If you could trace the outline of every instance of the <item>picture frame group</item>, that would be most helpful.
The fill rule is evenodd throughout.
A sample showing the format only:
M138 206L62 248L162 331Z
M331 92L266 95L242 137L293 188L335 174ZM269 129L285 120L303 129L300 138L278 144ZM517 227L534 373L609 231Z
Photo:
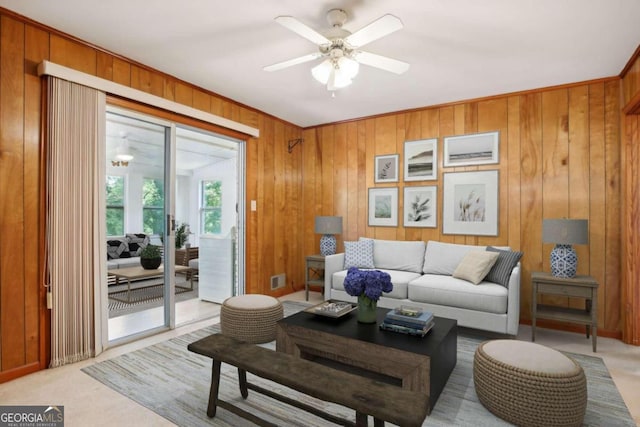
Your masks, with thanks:
M447 234L498 236L498 170L483 170L481 171L447 172L443 174L442 195L442 233ZM404 165L400 167L399 154L376 155L374 161L375 183L390 183L399 182L400 169L404 172L404 182L438 180L438 138L404 141ZM448 168L499 163L499 131L444 137L443 142L443 167ZM404 227L438 228L438 185L423 185L421 186L404 186L403 191L403 204L402 223ZM368 190L368 226L397 227L399 222L399 187L375 187Z

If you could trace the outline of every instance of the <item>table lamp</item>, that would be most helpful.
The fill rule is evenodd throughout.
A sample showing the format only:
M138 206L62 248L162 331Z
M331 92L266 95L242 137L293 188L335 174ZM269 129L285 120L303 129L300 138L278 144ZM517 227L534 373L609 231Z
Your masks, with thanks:
M584 219L543 219L543 243L556 243L550 255L552 275L556 277L569 278L575 277L577 269L577 254L572 246L574 244L588 244L588 220Z
M315 216L315 234L322 234L320 241L320 253L324 256L335 254L337 245L336 244L335 234L341 234L342 230L342 217L334 216Z

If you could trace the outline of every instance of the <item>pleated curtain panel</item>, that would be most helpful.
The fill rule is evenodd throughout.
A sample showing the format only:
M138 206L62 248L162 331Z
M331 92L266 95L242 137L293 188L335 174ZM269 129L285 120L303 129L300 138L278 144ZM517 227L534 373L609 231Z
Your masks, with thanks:
M100 347L100 311L100 285L105 272L106 248L104 244L105 227L103 218L105 169L105 121L106 95L100 91L53 77L48 77L47 174L47 255L46 283L51 301L51 367L56 367L93 357L96 353L96 341Z

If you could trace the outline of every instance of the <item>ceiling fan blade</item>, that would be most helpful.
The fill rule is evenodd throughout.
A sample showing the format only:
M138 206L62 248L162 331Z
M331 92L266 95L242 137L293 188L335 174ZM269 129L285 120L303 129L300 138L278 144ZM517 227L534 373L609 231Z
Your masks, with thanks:
M360 63L397 74L401 74L409 70L410 64L387 57L362 51L358 51L354 53L353 58Z
M378 19L345 38L345 41L353 47L360 47L392 33L403 28L403 24L400 19L390 14L386 14Z
M275 18L276 22L310 41L318 45L329 44L331 43L330 40L325 37L310 27L291 16L279 16Z
M318 58L322 56L321 52L317 52L299 57L267 66L263 67L263 71L275 71L279 70L295 65L311 61Z

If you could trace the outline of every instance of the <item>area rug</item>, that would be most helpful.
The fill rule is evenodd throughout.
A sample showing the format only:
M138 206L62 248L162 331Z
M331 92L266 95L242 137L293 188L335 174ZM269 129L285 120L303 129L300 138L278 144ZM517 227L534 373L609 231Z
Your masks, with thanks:
M109 318L112 318L148 309L162 306L163 302L163 278L157 278L134 282L131 285L131 302L126 302L113 299L114 296L121 300L127 298L127 284L109 286L108 294L109 298L108 302ZM179 302L198 297L198 280L193 280L193 290L189 289L190 284L186 279L177 277L176 282L175 301Z
M211 375L211 359L191 353L186 349L189 343L219 331L219 325L215 325L83 368L82 371L104 384L148 408L179 426L249 426L253 424L219 407L215 418L209 419L206 415ZM472 378L473 354L483 338L461 332L458 337L458 358L456 367L430 415L425 419L423 426L504 426L511 425L496 417L483 407L476 396ZM584 426L635 426L627 408L601 358L569 353L583 367L588 381L588 401ZM237 370L223 363L219 397L255 415L279 426L324 426L334 425L303 411L251 391L247 400L242 400L238 387ZM315 399L269 381L248 374L249 381L295 399L315 406L334 415L354 420L354 412L348 408ZM285 315L292 314L308 306L301 303L284 302ZM271 342L263 345L268 348L274 348L275 344Z

